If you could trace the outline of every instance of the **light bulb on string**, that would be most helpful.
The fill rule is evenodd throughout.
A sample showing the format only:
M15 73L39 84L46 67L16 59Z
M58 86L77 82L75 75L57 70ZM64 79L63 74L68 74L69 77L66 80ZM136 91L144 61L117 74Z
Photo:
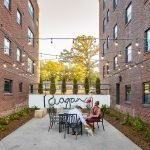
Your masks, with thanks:
M139 43L140 42L136 41L135 46L138 47L139 47Z
M101 60L104 60L104 55L102 53Z
M116 40L114 44L116 45L114 46L118 46L118 42Z
M118 55L118 57L119 57L123 56L121 54L121 50Z
M137 68L137 65L135 63L134 68Z
M106 66L109 66L109 62L108 63L107 61Z
M128 64L124 65L127 67L128 67Z
M36 64L33 60L33 65L36 66Z
M129 69L131 70L132 68L130 65Z
M53 44L53 39L51 37L51 44Z
M24 54L22 54L22 57L26 57L26 55Z
M145 66L141 65L141 69L142 68Z
M16 65L17 64L13 63L13 67L16 67Z
M28 45L31 46L32 44L31 37L28 41Z
M17 70L20 68L16 67L16 71Z
M20 64L23 66L26 64L22 63Z
M139 56L141 53L141 51L139 49L138 52Z
M4 62L3 67L6 68L7 68L7 66Z

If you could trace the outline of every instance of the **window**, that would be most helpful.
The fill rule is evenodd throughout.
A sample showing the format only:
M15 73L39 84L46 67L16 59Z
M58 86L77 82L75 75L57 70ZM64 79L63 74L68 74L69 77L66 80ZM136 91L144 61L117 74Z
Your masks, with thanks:
M126 85L125 88L126 100L127 101L131 101L131 85Z
M103 32L105 32L106 24L106 19L104 17L103 24Z
M115 10L118 4L118 0L113 0L113 6Z
M19 84L19 92L22 92L23 90L23 83L21 81Z
M132 61L132 45L130 43L130 45L126 47L126 61L127 63L131 61Z
M126 19L125 17L126 21L126 24L129 23L132 17L132 7L131 2L128 7L126 9Z
M20 26L22 23L22 16L19 10L17 10L17 22Z
M105 42L103 44L103 54L105 54L107 49L107 47L105 46L107 46Z
M17 61L21 62L21 51L18 47L17 50Z
M116 24L113 30L113 38L116 40L118 37L118 29L117 24Z
M12 80L4 79L4 92L7 93L12 93Z
M107 22L109 22L110 13L108 8L107 15Z
M118 57L116 55L114 58L114 68L115 70L118 66Z
M110 42L109 35L107 38L107 48L109 48L109 44Z
M144 83L144 103L146 104L150 104L150 82L146 82L148 83Z
M106 0L103 0L103 9L105 9L106 5Z
M148 29L145 33L145 51L150 51L150 29Z
M32 45L33 47L34 43L34 34L33 33L30 29L29 27L28 30L28 43Z
M33 62L29 57L28 60L28 70L30 73L34 73L34 69Z
M10 48L11 44L10 40L9 40L6 38L4 38L4 54L10 55Z
M4 5L9 11L10 9L10 0L4 0Z
M28 0L28 9L30 14L32 18L33 20L34 18L34 10L33 6L30 1L31 0Z

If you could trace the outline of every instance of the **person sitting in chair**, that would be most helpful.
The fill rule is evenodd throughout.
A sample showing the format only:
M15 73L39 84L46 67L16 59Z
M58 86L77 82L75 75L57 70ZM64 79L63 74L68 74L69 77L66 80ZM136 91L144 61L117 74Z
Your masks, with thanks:
M99 106L99 101L96 101L94 107L91 109L90 114L86 119L87 124L94 130L94 124L92 123L97 122L100 120L101 114L101 108Z
M77 105L77 106L74 107L76 108L69 110L68 114L77 114L77 119L81 119L79 120L81 121L84 126L85 124L85 130L87 130L88 134L93 136L93 132L87 123L85 119L82 114L82 107ZM73 130L73 132L74 132L74 131Z

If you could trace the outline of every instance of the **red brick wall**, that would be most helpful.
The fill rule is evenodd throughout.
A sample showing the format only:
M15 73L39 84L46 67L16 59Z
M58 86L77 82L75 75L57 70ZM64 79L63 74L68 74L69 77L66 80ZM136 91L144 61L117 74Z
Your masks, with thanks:
M113 28L117 22L118 28L118 39L132 39L130 40L118 40L118 47L114 46L114 41L110 40L109 48L104 56L104 61L100 60L101 82L103 84L110 84L111 106L115 108L124 113L130 112L131 115L135 116L140 116L145 122L150 122L150 105L143 105L143 83L150 81L150 52L144 52L144 33L150 26L150 1L144 2L144 0L119 0L117 8L114 11L113 6L113 0L106 0L106 7L103 11L103 0L99 0L100 13L100 17L99 21L100 25L99 28L100 34L100 58L102 53L103 47L103 42L107 40L101 40L102 39L106 39L109 34L110 39L113 39ZM145 60L146 61L142 63L145 68L141 68L139 63L138 68L133 68L130 70L125 68L125 48L132 42L133 56L132 54L133 61L127 65L133 65L137 63L141 62ZM125 11L130 2L132 2L132 18L131 22L126 25L125 22ZM127 103L125 99L125 85L129 85L127 84L131 84L132 95L132 99L131 103ZM119 60L119 65L121 69L120 71L116 70L115 72L113 69L113 59L120 51L122 52L122 56ZM107 76L103 79L103 67L108 60L110 63L110 75L114 76ZM106 18L106 13L109 8L110 12L110 17L109 21L106 26L106 30L103 34L103 20L105 16ZM116 105L116 83L120 83L120 105ZM135 45L137 39L139 39L139 47L142 53L140 56L137 53L138 49ZM119 76L122 76L122 82L119 81Z
M37 18L39 21L39 8L37 2L37 0L31 0L31 2L34 8L34 21L31 17L28 10L28 0L21 1L19 0L11 0L11 6L10 11L5 8L3 0L1 0L0 3L0 116L3 116L11 113L16 111L22 107L24 107L28 105L28 101L29 85L38 82L38 70L39 48L39 44L38 39L34 39L34 47L30 45L28 45L28 41L26 37L28 36L28 27L31 27L30 28L34 34L34 37L38 38L39 36L39 28L37 24ZM35 71L34 75L30 76L31 75L27 70L27 56L29 56L32 60L36 60L36 64ZM16 54L17 48L20 48L22 51L26 53L26 57L22 58L22 62L24 62L26 66L21 66L21 63L16 63ZM5 35L11 42L11 56L4 54L4 39ZM4 79L8 79L13 81L12 88L12 93L4 93ZM22 15L22 26L17 25L17 18L16 13L17 15L17 10L18 8ZM19 83L22 82L23 84L23 92L19 92ZM16 70L16 69L12 67L13 62L15 62L19 68L19 70ZM7 63L7 67L6 70L3 66L3 60ZM16 37L21 37L20 39L14 38Z

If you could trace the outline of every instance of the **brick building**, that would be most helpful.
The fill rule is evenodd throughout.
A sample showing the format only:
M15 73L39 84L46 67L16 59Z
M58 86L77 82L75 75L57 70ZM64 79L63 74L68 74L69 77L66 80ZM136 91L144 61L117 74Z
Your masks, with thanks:
M39 43L38 39L39 35L39 8L36 0L1 0L0 3L0 116L2 116L18 111L19 109L28 105L28 99L29 89L32 90L33 86L32 84L38 82L39 50Z
M100 44L100 61L101 83L104 84L110 84L111 106L114 108L124 113L128 112L133 116L138 116L142 118L145 122L150 122L150 0L99 0L99 6L100 14L99 18Z

